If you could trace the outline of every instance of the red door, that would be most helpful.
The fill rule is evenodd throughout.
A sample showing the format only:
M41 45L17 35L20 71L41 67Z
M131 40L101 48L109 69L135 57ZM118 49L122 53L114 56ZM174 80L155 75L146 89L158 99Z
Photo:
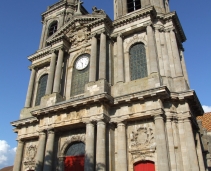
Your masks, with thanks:
M84 171L84 156L66 156L65 159L65 171Z
M134 171L155 171L155 167L154 162L148 161L141 161L143 162L136 163L134 166Z

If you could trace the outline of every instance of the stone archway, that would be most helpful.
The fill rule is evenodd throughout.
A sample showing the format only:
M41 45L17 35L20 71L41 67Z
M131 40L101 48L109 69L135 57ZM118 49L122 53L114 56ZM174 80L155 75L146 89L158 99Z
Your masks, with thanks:
M64 171L73 171L75 170L80 171L84 171L85 152L85 144L82 142L75 142L71 144L69 144L71 145L67 148L65 154L66 152L64 159Z

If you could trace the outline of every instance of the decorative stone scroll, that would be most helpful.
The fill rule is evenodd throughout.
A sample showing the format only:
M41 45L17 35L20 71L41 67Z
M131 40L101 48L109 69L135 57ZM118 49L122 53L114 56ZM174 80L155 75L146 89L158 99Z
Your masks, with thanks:
M27 169L32 170L35 168L35 157L37 152L37 148L36 145L31 145L27 147L26 150L25 155L24 164Z
M149 160L154 161L154 155L156 144L155 145L154 135L154 131L147 123L147 127L142 125L134 131L131 132L129 142L130 140L130 148L129 152L130 152L132 157L132 161L135 162L143 160Z

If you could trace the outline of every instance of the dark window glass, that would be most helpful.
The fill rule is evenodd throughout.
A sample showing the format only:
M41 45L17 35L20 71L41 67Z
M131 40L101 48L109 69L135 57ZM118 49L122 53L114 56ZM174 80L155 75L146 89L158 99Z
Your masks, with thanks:
M72 144L68 149L66 153L66 156L80 156L85 154L85 147L84 143L80 142L79 142Z
M88 84L89 74L89 64L85 69L81 70L77 70L75 66L77 59L76 60L74 64L73 70L71 90L71 96L79 95L80 94L84 93L85 85L87 82ZM86 56L90 57L89 53L88 55L87 53Z
M141 5L140 0L127 0L127 5L128 13L132 12L133 11L137 10L141 8Z
M46 74L47 75L43 75L40 79L38 83L37 96L36 97L35 106L41 105L40 104L41 99L45 94L47 83L48 75Z
M147 67L146 54L144 44L140 43L132 46L130 50L130 74L131 80L135 80L141 78L147 77Z
M59 22L55 21L54 22L50 24L48 35L48 37L49 37L54 34L57 30L58 23Z

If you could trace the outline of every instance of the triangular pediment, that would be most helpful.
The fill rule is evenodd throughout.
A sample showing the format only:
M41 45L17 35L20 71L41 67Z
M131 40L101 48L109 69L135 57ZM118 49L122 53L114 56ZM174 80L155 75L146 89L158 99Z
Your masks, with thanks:
M83 33L81 32L86 31L87 28L91 26L94 27L96 24L96 26L101 22L105 22L112 23L111 19L105 14L86 14L88 15L72 16L69 20L69 21L56 31L52 36L47 39L47 42L50 43L54 41L55 40L60 39L60 38L65 36L68 37L72 37L75 32L80 32L77 34Z

